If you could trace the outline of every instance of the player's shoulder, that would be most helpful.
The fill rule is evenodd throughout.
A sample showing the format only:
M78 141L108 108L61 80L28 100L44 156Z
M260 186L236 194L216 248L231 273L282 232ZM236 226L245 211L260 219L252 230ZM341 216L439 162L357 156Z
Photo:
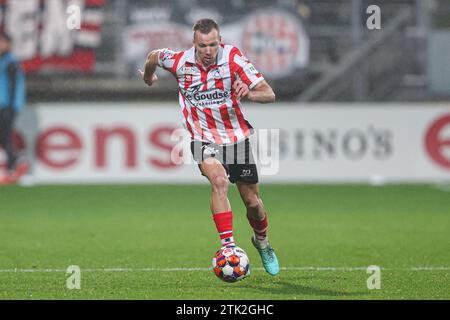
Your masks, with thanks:
M221 45L223 49L226 53L233 54L235 54L242 55L242 51L237 47L233 45L229 44L223 44Z
M160 65L163 64L168 63L172 63L172 61L177 60L183 56L185 55L186 50L184 50L176 51L170 48L163 48L157 50L158 54L158 58Z
M155 51L158 51L160 55L172 56L177 55L183 54L188 50L175 50L171 48L162 48Z

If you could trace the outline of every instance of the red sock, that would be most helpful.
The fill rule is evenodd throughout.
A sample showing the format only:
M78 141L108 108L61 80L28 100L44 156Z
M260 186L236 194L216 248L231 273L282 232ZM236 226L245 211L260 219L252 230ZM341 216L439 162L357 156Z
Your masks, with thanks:
M232 211L226 211L228 212L217 213L213 214L213 218L218 232L221 240L222 246L226 246L231 244L234 245L233 233L232 220L233 216Z
M266 212L263 220L257 220L247 217L250 224L254 231L256 239L261 241L266 239L267 235L268 224L267 219L267 215Z

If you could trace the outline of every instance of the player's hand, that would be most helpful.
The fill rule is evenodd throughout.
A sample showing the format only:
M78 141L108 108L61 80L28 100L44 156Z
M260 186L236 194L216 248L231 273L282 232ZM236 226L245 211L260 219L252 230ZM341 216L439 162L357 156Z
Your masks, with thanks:
M138 71L141 77L148 86L152 86L154 82L158 80L158 78L156 74L154 73L151 77L145 76L145 74L140 68Z
M246 97L249 93L250 91L248 87L245 83L238 79L234 81L233 86L232 88L234 93L237 100L239 100L244 97Z

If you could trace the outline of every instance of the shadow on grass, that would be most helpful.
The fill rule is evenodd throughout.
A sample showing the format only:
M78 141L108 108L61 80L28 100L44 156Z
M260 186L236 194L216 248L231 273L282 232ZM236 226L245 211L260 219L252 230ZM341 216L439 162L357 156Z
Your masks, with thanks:
M298 284L299 280L304 280L306 279L311 280L311 277L297 277L289 281L274 278L273 282L269 283L266 281L260 283L256 282L248 283L241 287L247 289L266 293L269 295L292 296L297 296L301 295L308 296L317 296L340 297L349 297L364 296L369 295L369 291L349 292L344 290L340 291L304 285Z
M341 296L341 297L352 296L360 296L369 294L367 291L359 292L355 292L337 291L309 286L305 286L291 283L287 282L279 282L276 286L268 287L259 286L255 285L247 286L248 289L254 289L260 291L266 292L272 295L286 295L293 296L298 295L321 296L332 296L336 297Z

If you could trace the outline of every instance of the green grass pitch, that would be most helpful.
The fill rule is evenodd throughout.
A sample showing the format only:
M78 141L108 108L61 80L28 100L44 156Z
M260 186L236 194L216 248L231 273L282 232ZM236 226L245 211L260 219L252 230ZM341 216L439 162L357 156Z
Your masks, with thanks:
M235 187L231 185L229 194L234 212L234 233L237 244L247 251L251 265L251 276L235 284L223 283L209 270L211 259L220 244L209 209L209 187L205 185L183 186L156 185L0 187L0 299L313 299L450 299L450 193L425 185L390 185L378 187L361 185L262 185L261 195L269 214L269 238L276 251L282 268L278 277L272 277L264 272L258 254L250 243L251 230L245 217L245 210ZM69 290L66 286L66 268L77 264L81 269L81 290ZM368 290L366 267L377 264L381 269L381 289Z

